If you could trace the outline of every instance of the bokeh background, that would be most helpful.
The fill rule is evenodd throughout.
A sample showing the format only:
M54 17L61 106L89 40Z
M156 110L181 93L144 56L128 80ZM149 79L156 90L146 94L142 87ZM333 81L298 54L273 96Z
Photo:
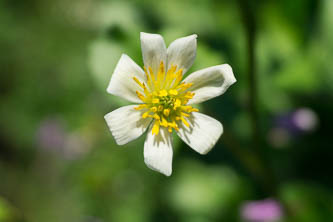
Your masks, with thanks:
M161 1L53 0L0 0L0 222L44 222L173 221L196 222L223 221L293 221L310 222L333 221L332 129L333 121L333 0L258 1L176 0ZM105 114L127 103L105 92L116 63L122 53L126 53L142 67L142 61L139 36L140 31L163 34L167 45L174 39L195 33L199 35L196 61L189 72L217 64L227 63L231 65L238 81L222 96L202 104L199 110L223 122L225 132L213 150L204 157L196 153L176 138L172 177L166 177L147 168L143 161L143 137L122 147L117 146L103 119Z

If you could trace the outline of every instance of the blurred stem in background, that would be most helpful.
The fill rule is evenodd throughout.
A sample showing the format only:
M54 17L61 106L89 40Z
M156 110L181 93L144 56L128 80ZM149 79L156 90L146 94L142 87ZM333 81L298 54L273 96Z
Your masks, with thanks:
M244 0L238 0L240 10L246 34L247 48L247 54L248 56L247 61L248 89L249 93L248 104L248 108L250 113L251 129L251 149L249 150L244 149L233 141L231 148L234 155L236 155L243 164L255 177L259 184L267 195L276 195L276 183L272 171L266 158L265 151L260 141L260 136L258 108L258 93L257 86L256 63L255 47L256 45L256 35L255 4L251 4L251 2Z
M254 8L250 7L248 2L244 0L240 0L241 4L240 3L240 8L243 18L244 25L246 30L248 57L248 62L247 66L248 70L248 80L249 86L248 84L249 94L248 103L250 114L251 126L252 130L251 134L252 144L254 149L258 149L257 150L259 154L261 150L259 139L259 124L257 104L258 97L257 93L257 82L256 67L255 54L256 32L256 25L254 15Z

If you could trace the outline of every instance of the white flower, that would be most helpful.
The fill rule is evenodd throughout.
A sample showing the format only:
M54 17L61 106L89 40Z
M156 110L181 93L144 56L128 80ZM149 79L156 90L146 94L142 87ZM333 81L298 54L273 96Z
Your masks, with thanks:
M229 86L236 82L232 69L228 64L219 65L207 68L194 72L182 81L182 76L192 65L196 56L196 34L174 40L167 49L163 37L157 34L141 33L141 44L144 66L144 71L130 58L126 54L122 55L115 69L106 92L126 99L139 105L128 105L115 110L109 113L104 117L118 145L123 145L139 137L149 128L144 145L144 161L149 168L169 176L172 172L172 158L173 154L172 143L172 131L175 130L178 136L193 149L201 154L206 154L211 150L223 132L222 123L206 115L199 113L197 109L190 106L223 94Z

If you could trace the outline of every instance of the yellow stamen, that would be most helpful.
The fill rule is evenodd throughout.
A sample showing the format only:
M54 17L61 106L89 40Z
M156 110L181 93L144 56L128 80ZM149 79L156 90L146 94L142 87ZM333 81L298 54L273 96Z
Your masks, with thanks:
M200 109L194 108L192 108L190 112L198 112L199 110Z
M168 122L167 121L163 116L162 118L162 122L160 124L161 126L168 127Z
M182 122L188 127L189 127L189 123L186 121L184 117L181 117Z
M144 91L144 92L146 95L147 96L150 94L145 84L143 83L142 83Z
M177 131L179 130L178 126L175 122L174 120L172 123L168 123L169 126L173 128Z
M145 102L145 97L138 91L136 91L136 93L138 97L141 101Z
M148 68L150 76L153 82L155 79L155 77L151 67L149 66Z
M178 66L172 65L174 66L171 66L166 75L165 80L165 84L163 86L166 88L168 88L170 85L173 79L172 76L175 71L176 71L177 67Z
M144 88L143 84L135 77L133 77L133 79L140 87Z
M157 112L157 108L156 107L152 107L149 109L153 112Z
M148 107L148 105L146 104L141 104L133 109L138 110L140 110Z
M185 91L193 85L192 83L182 83L175 88L178 89L180 93Z
M181 106L181 110L187 112L191 112L189 111L193 108L190 106Z
M165 73L164 70L164 64L162 60L160 63L157 79L157 81L160 82L162 81Z
M142 117L143 119L147 118L149 115L149 111L148 111L144 113L143 112Z
M159 91L159 95L160 97L164 97L168 95L168 92L167 91L163 89L164 90Z
M170 109L165 109L164 108L163 113L166 117L168 117L170 113Z
M178 85L182 78L182 74L183 70L181 69L179 69L175 75L176 75L176 78L174 83L173 84L174 88L175 87Z
M152 101L153 104L155 104L159 103L159 99L158 98L154 98Z
M175 110L179 107L181 106L181 100L177 99L176 100L174 104L174 110Z
M174 96L178 95L178 91L174 89L170 89L172 90L169 90L169 94Z
M187 83L181 82L183 74L183 70L181 69L177 70L177 65L171 65L167 71L162 60L156 73L153 72L152 67L144 67L145 77L146 75L146 81L141 82L137 77L132 77L135 82L143 89L144 94L140 91L136 91L137 95L144 104L140 104L133 109L138 110L146 110L142 115L142 118L153 118L154 120L152 131L152 135L158 135L160 127L165 127L171 133L174 128L177 132L179 129L177 124L183 124L188 127L191 126L186 118L190 117L190 112L196 112L199 110L191 106L187 105L188 101L193 98L194 94L188 90L192 85L192 83Z
M191 116L190 115L186 113L182 112L181 111L181 115L187 117Z
M144 67L144 71L146 75L147 81L147 83L150 89L152 88L151 83L151 81L148 73L146 67Z
M155 120L152 130L152 134L155 135L153 134L158 135L159 133L160 124L159 121Z
M195 94L196 93L186 92L186 93L184 97L188 99L192 99Z

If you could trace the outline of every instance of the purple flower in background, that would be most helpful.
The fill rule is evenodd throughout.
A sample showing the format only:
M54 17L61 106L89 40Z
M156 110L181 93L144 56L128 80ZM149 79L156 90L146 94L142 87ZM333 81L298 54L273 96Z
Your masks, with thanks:
M275 127L279 128L283 128L290 132L290 133L295 134L303 133L312 131L317 127L318 123L318 119L317 115L314 111L309 108L300 108L288 113L282 114L276 117L275 122Z
M36 134L36 140L39 147L46 150L57 154L66 159L71 160L79 158L90 150L91 146L90 145L90 136L85 133L80 131L76 132L70 132L66 131L65 126L64 120L56 118L47 118L41 122Z
M63 122L58 119L54 118L49 118L42 121L37 131L37 144L42 148L49 150L56 150L58 151L63 149L65 142L65 130L63 124Z
M291 112L281 114L275 117L275 122L274 120L273 126L270 130L267 136L268 141L272 146L277 147L283 147L287 145L292 137L296 137L314 131L317 127L319 123L319 119L317 115L314 111L309 108L299 108Z
M307 132L315 130L318 124L318 118L316 113L312 110L308 108L300 108L294 112L292 117L292 121L297 128L302 131Z
M241 216L243 220L250 222L274 222L279 220L283 215L282 208L280 204L276 200L272 199L265 199L263 200L246 202L241 208Z
M299 131L298 127L294 124L293 119L293 112L289 112L287 113L283 113L276 116L275 119L274 124L274 128L276 128L283 129L287 131L291 134L295 135L299 133Z

